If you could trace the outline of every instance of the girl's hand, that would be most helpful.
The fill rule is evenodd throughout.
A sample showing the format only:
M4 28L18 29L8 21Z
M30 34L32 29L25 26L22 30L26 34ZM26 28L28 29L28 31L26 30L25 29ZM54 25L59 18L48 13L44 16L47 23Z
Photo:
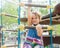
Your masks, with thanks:
M42 33L43 31L39 23L36 27L37 33L38 36L42 36Z

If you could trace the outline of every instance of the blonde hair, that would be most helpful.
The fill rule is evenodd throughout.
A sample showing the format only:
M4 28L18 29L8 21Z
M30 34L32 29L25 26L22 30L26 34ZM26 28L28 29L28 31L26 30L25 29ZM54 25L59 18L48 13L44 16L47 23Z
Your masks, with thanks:
M32 13L28 14L29 18L28 16L28 23L30 27L32 25L31 18L32 14L33 14L38 17L41 22L41 13L39 12L30 12Z
M32 12L32 14L33 14L39 18L41 21L41 13L39 12Z

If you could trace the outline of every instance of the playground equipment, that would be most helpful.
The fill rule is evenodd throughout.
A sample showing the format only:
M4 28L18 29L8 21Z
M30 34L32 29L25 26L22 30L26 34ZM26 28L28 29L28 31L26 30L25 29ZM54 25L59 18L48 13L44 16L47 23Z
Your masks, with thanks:
M6 16L16 18L18 18L18 16L9 14L5 13L0 13L0 16Z
M56 5L53 12L52 13L52 21L56 22L52 24L60 24L60 3ZM42 18L42 20L47 19L49 23L49 19L48 19L50 15L50 14L47 15Z
M26 4L22 3L18 4L21 6L25 6L34 7L40 7L47 8L51 8L51 6L49 5L41 5L30 3Z
M52 25L60 24L60 15L55 15L57 16L52 17ZM43 24L49 24L50 18L46 15L47 16L43 17L41 22L39 23ZM50 15L49 14L49 16L50 16ZM48 22L49 23L47 23L47 22Z
M46 9L47 6L36 5L32 4L25 4L25 6L36 7L45 7ZM18 42L18 48L20 48L20 28L18 31L18 39L19 37ZM18 17L19 15L18 20L18 25L20 25L20 7L19 5L19 8ZM51 6L47 7L50 8L50 7ZM49 22L51 20L50 18ZM51 29L50 27L49 30ZM7 16L9 16L8 14ZM33 28L35 28L34 26ZM20 1L19 0L19 2L20 2ZM49 16L50 16L50 15L49 14ZM43 21L42 20L42 22L43 22ZM29 28L30 28L30 27L29 26ZM31 28L32 28L32 27L31 26ZM10 31L11 31L11 30L10 29ZM3 40L2 39L2 41L3 41ZM52 47L51 46L51 48L52 48Z
M17 32L19 28L21 32L22 31L26 29L35 29L37 27L33 26L26 26L20 25L22 26L16 27L18 28L14 30L6 29L2 27L1 30L2 31L10 31ZM49 26L44 26L42 27L43 31L47 31L54 30L53 27Z

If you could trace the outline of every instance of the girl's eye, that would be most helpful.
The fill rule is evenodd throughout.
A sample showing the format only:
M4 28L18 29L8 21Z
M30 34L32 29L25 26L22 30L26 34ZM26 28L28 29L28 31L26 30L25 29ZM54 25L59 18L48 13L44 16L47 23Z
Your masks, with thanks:
M31 18L34 19L38 19L36 18Z

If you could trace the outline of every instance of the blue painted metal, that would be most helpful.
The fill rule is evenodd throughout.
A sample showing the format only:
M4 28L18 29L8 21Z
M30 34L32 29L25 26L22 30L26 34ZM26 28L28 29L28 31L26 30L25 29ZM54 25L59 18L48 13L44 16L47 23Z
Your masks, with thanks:
M2 30L2 45L4 44L3 40L4 42L4 37L3 32ZM2 20L2 15L0 16L1 20L1 26L3 26L3 21L2 23L3 18ZM1 14L2 12L2 0L1 1Z
M51 45L50 48L53 48L53 43L52 34L52 30L50 30L50 41ZM50 25L52 25L52 18L51 7L50 10ZM51 5L51 0L49 0L49 4Z
M21 39L20 36L20 29L18 29L18 48L20 48ZM21 9L19 5L18 10L18 25L20 25L20 17ZM19 4L20 2L20 0L19 0Z

